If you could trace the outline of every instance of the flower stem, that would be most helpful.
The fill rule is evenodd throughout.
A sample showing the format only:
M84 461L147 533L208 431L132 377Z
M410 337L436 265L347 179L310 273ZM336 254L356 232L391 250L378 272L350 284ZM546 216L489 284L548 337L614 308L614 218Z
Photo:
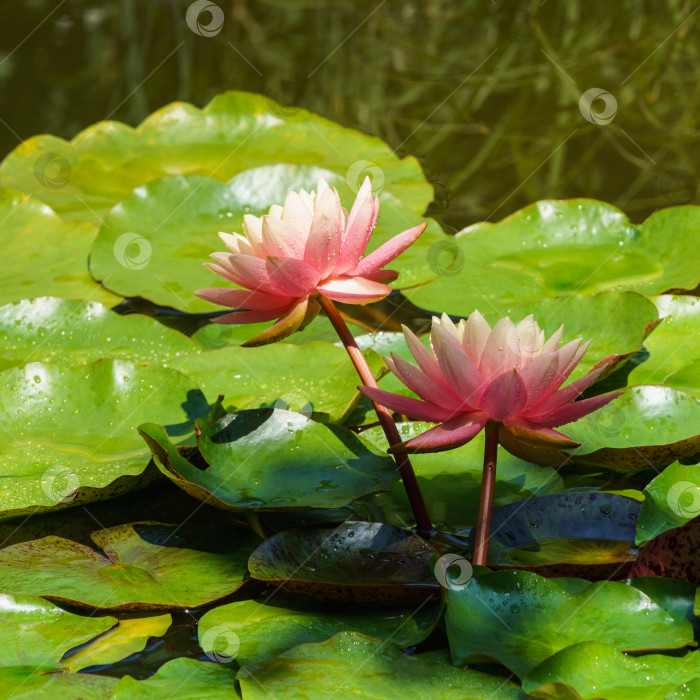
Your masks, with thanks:
M318 300L344 345L363 383L368 386L377 388L377 382L368 365L365 357L360 349L333 301L320 295ZM425 538L429 538L433 531L429 515L412 466L409 457L404 454L396 454L394 457L406 491L416 522L418 534ZM391 413L389 409L373 402L376 413L390 446L400 443L401 439Z
M481 492L473 552L473 565L486 566L489 535L495 484L498 444L499 423L488 421L485 427L484 461Z

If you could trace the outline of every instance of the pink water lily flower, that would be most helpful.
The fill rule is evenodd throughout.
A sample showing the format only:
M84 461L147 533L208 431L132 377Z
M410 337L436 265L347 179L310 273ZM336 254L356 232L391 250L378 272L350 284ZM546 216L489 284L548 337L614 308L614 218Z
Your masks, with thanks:
M404 336L419 369L395 354L385 360L390 370L422 400L398 395L379 389L364 386L360 388L370 399L408 417L441 424L406 442L393 446L392 451L416 453L446 450L465 444L477 435L489 420L500 424L499 441L507 450L523 458L535 460L548 451L572 448L580 445L553 428L575 421L607 404L622 392L616 392L574 402L581 392L594 382L604 370L604 365L561 388L583 356L590 343L577 338L561 347L562 327L547 339L531 315L516 325L507 317L498 321L492 329L480 313L476 311L456 326L447 315L434 317L430 337L431 353L408 328L404 327Z
M382 269L413 243L422 233L427 224L421 224L395 236L367 256L363 257L379 213L379 197L373 198L370 179L366 178L349 213L342 206L337 191L321 179L315 192L289 192L283 206L273 205L263 217L244 215L243 228L245 235L222 233L218 234L229 251L211 254L215 262L205 264L214 272L244 289L216 287L197 290L196 295L211 302L241 310L215 319L216 323L233 324L252 323L279 319L273 326L245 344L258 345L276 341L302 328L318 313L319 305L314 297L322 295L332 300L354 304L364 304L382 299L392 291L387 283L396 279L398 272Z

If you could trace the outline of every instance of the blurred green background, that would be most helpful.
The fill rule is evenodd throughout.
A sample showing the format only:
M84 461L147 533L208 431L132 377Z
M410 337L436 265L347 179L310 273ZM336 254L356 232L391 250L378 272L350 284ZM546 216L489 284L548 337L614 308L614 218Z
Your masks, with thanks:
M137 125L148 113L176 99L204 106L215 94L232 88L261 92L290 107L299 106L384 139L401 154L417 155L437 192L431 211L450 231L480 220L497 220L535 199L585 196L612 202L638 222L660 207L698 202L697 185L700 3L683 0L541 0L510 2L495 0L355 0L216 0L224 24L205 10L199 14L200 26L211 26L211 36L199 36L185 21L189 0L3 0L0 28L0 150L3 156L29 135L51 132L69 139L87 125L108 117ZM585 118L578 104L582 94L593 87L609 93L608 104L598 99L587 107L596 124Z

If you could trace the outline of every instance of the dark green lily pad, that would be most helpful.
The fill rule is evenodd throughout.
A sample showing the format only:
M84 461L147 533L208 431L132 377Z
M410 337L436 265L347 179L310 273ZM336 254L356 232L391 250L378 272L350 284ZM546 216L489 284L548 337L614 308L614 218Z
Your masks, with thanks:
M96 283L91 277L88 270L88 256L91 244L97 235L97 228L86 222L65 222L43 202L13 190L0 188L0 219L3 223L0 238L3 251L3 280L0 290L0 303L4 304L42 295L52 295L69 299L97 301L112 306L120 302L121 298ZM25 175L37 185L30 163Z
M278 186L265 188L271 199L260 199L261 187L253 188L249 178L244 172L245 182L237 183L237 178L226 184L212 178L195 175L168 177L150 182L140 187L113 208L105 218L93 245L90 260L90 269L93 276L113 291L129 297L143 297L158 305L173 307L189 313L222 310L220 306L196 297L193 292L200 288L215 286L233 286L203 266L213 252L224 248L217 234L221 231L242 233L243 214L265 215L271 205L283 203L288 190ZM433 274L424 261L430 246L448 238L433 220L417 243L393 262L391 267L402 273L398 285L405 286L423 282ZM368 251L374 249L395 235L422 222L423 218L388 193L382 193L380 222L371 236ZM341 177L315 168L296 168L298 187L315 189L322 174L339 188L342 200L349 209L355 196ZM259 176L264 181L282 177L290 166L280 165L263 169Z
M92 666L112 664L144 649L150 637L159 637L165 634L172 622L171 614L160 615L119 620L118 624L99 637L90 644L82 647L65 657L62 661L62 666L66 669L73 672Z
M221 700L225 698L235 699L241 697L234 687L235 671L229 667L189 658L179 658L166 662L152 677L139 681L129 676L123 677L118 683L110 700L162 700L166 698L184 698L200 700Z
M700 515L700 465L684 465L677 462L668 466L664 471L651 481L644 490L645 499L640 511L636 539L637 544L641 545L668 530L681 526Z
M482 477L483 463L484 437L482 432L466 445L446 452L410 455L422 492L428 504L433 525L441 530L466 536L476 521ZM494 503L496 508L515 502L520 502L529 497L560 492L563 488L562 479L553 468L530 464L500 449L498 459ZM412 513L402 484L397 484L391 491L366 500L365 505L376 514L372 518L398 525L404 522L412 522ZM405 422L396 424L402 440L406 440L434 426L423 422ZM382 450L387 450L388 444L382 429L377 427L364 431L360 434Z
M134 427L146 419L159 420L175 435L191 432L194 418L208 413L209 409L202 394L190 379L171 369L109 359L75 367L35 362L0 373L4 391L0 404L0 471L3 475L3 488L0 494L0 518L14 517L109 498L152 481L157 471L146 470L151 454Z
M225 182L239 172L262 165L283 162L323 167L337 173L358 189L365 174L372 176L375 187L387 189L417 212L422 212L432 200L433 192L414 157L398 158L389 146L378 139L344 127L305 110L290 115L267 96L231 91L217 96L202 110L188 103L176 102L157 110L135 129L119 122L99 122L82 131L71 142L49 135L36 136L22 143L0 165L0 184L30 193L52 206L65 218L82 218L99 224L100 217L138 186L167 175L207 175ZM46 154L53 154L56 161L67 166L67 178L63 187L43 186L34 175L35 161Z
M312 342L301 345L277 343L255 348L227 347L185 357L177 368L196 382L212 401L220 394L225 394L224 404L239 409L250 409L262 406L291 407L308 415L313 414L333 420L339 420L352 409L361 396L357 390L360 381L344 348L321 342ZM367 351L366 357L375 376L380 376L386 369L382 360L375 352Z
M47 697L70 700L77 698L81 700L109 700L112 696L112 692L116 687L118 680L112 677L79 673L66 673L56 669L37 666L15 667L0 668L0 694L6 698L22 698L22 700L41 700Z
M700 235L700 207L688 206L671 207L657 211L641 225L632 225L621 211L608 204L588 199L546 200L532 204L497 223L477 223L459 233L455 240L457 255L467 263L458 275L442 276L432 283L408 292L409 299L418 306L466 316L476 308L493 310L502 315L515 305L524 305L549 297L563 297L559 303L566 304L566 295L595 293L599 291L624 289L648 295L660 294L672 288L693 289L700 281L700 272L693 258L686 251L696 249Z
M629 573L630 578L636 577L655 576L671 578L690 582L700 586L700 562L696 554L700 548L700 523L692 521L680 527L665 531L647 543L643 548ZM700 613L700 605L695 609Z
M652 385L628 387L621 396L602 408L563 428L564 433L583 445L570 455L574 462L603 467L620 472L641 470L668 465L676 460L688 457L700 451L700 401L687 393L668 387Z
M519 687L512 681L470 669L459 669L452 666L445 651L434 651L423 654L406 655L398 647L352 632L343 632L320 644L304 644L262 664L245 666L237 673L245 700L266 700L271 697L284 697L302 700L326 700L336 694L344 699L363 700L371 697L383 700L398 700L406 697L407 691L413 698L443 698L447 700L515 700L522 697Z
M628 378L628 384L662 384L680 389L700 398L700 350L697 341L697 333L700 326L700 298L692 296L683 296L661 295L653 300L663 321L645 343L648 356L633 369Z
M597 492L567 492L537 497L495 509L492 516L488 553L488 565L509 566L535 571L547 576L578 576L584 578L608 579L614 576L620 579L637 554L634 546L635 530L640 504L637 500L617 495Z
M198 623L199 642L207 654L216 654L218 649L239 645L235 657L239 664L261 663L300 644L322 642L340 632L353 631L403 647L414 646L427 638L434 628L441 614L440 603L430 603L418 608L414 605L407 607L354 606L350 609L336 604L324 604L302 598L285 597L278 593L271 599L241 601L218 607L206 613Z
M434 551L428 542L407 531L380 523L346 521L334 529L324 528L305 528L291 529L277 534L262 543L251 556L248 565L252 578L270 582L292 593L299 593L321 600L368 602L396 601L423 599L440 590L429 560Z
M618 582L602 581L593 583L577 593L569 593L555 582L530 572L517 570L488 572L476 570L474 577L464 590L447 590L446 627L454 664L462 665L485 660L494 660L502 664L522 678L538 664L556 652L574 643L585 641L604 641L620 651L681 648L693 641L693 628L687 620L675 619L642 592Z
M180 610L199 606L237 591L247 578L246 561L259 539L247 530L229 531L201 525L171 525L146 522L118 526L94 532L91 538L102 552L63 538L52 536L11 546L0 551L0 579L3 583L3 589L15 595L38 595L84 607L115 610Z
M139 431L148 444L161 471L175 483L193 496L223 509L238 510L293 509L342 506L363 495L390 488L399 476L394 460L378 451L369 443L345 428L319 423L299 413L277 409L253 409L224 416L215 424L206 420L197 420L199 457L205 461L205 466L192 464L177 449L161 426L153 424L140 425Z
M177 363L177 358L201 351L199 345L184 335L140 314L119 315L101 304L89 301L72 301L51 297L41 297L31 300L27 299L0 307L0 338L3 342L3 350L0 359L0 369L37 361L64 364L83 364L109 357L141 363Z
M523 689L537 697L555 700L566 698L581 700L651 700L663 698L682 683L689 681L700 675L700 652L695 651L680 657L675 657L658 654L649 654L638 657L631 657L600 641L584 641L561 650L544 661L529 673L523 681ZM687 694L678 697L693 697Z

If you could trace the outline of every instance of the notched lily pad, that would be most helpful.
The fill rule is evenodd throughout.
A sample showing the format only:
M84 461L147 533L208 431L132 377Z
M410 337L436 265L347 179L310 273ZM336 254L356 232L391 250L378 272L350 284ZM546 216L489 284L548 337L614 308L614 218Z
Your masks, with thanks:
M262 543L251 556L248 565L252 578L272 583L292 593L298 593L321 600L368 602L402 601L422 599L439 593L440 588L429 561L434 550L427 541L405 530L379 523L347 521L336 528L307 528L291 529L277 534Z
M63 538L51 536L10 546L0 551L0 576L4 590L16 595L36 595L86 608L117 610L178 610L197 607L230 594L241 588L247 577L246 560L260 538L243 529L235 531L202 525L174 525L144 522L118 526L94 532L91 537L100 551Z
M680 527L668 530L654 538L643 547L637 560L629 572L629 577L659 576L692 582L696 585L700 585L700 563L697 553L700 548L700 523L692 521ZM700 613L700 605L695 609Z
M566 492L533 498L495 509L492 515L488 554L488 565L500 568L511 567L533 571L546 576L574 576L597 580L623 577L638 554L634 546L635 528L641 504L635 499L612 494L596 492Z
M340 507L361 496L390 488L399 477L395 461L346 428L319 423L299 413L278 409L253 409L226 415L216 423L205 420L197 421L199 451L179 451L161 426L150 424L140 426L139 431L148 444L161 471L176 484L195 497L218 507L230 510L272 510Z

